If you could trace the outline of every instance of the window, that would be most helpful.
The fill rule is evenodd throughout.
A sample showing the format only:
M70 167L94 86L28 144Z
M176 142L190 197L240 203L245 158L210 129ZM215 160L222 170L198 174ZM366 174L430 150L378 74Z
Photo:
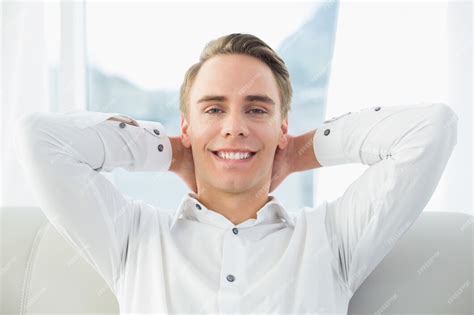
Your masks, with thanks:
M88 67L88 110L106 112L119 112L139 119L159 121L164 125L169 135L178 135L180 122L179 105L179 88L187 68L197 61L200 53L205 44L216 37L235 32L255 34L279 52L289 68L294 91L294 96L289 117L289 134L297 135L317 127L324 117L327 85L334 41L337 6L334 2L310 3L241 3L237 4L209 3L86 3L86 28ZM179 177L170 172L152 173L131 173L118 168L112 174L116 187L126 194L164 208L176 208L183 195L189 190ZM301 172L291 175L272 193L291 209L313 205L313 172Z

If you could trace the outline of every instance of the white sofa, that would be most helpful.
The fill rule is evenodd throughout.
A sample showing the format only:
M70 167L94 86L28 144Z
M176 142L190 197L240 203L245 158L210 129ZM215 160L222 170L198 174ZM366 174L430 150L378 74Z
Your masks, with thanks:
M473 237L474 217L459 213L437 212L423 212L421 216L396 244L394 248L359 288L351 300L349 307L349 314L410 314L417 313L440 314L473 314ZM58 233L47 220L40 208L30 207L1 207L1 270L0 314L71 313L119 313L117 301L102 279L82 257Z

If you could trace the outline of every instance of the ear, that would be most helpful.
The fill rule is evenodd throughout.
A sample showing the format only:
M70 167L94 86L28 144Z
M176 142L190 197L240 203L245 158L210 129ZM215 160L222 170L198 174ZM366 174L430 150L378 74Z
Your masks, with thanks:
M188 119L182 112L181 114L181 128L180 126L181 132L181 141L183 145L187 148L190 148L191 145L188 133L188 129L189 125Z
M281 130L280 137L279 141L278 146L280 149L285 149L288 143L288 137L287 139L288 129L288 117L287 117L281 121Z

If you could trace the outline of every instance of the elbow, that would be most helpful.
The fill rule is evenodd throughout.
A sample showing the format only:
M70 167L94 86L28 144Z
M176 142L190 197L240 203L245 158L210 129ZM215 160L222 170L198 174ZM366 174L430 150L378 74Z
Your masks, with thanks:
M455 111L449 106L443 103L433 103L430 114L430 126L433 131L431 140L429 143L429 147L433 148L433 146L441 148L444 150L452 151L454 147L457 143L458 123L459 118Z
M14 147L18 158L30 158L37 157L41 154L48 132L44 130L48 123L46 113L40 112L35 112L29 113L23 115L14 122L12 132Z
M454 110L449 106L447 104L441 103L434 103L433 106L433 110L434 118L436 122L443 126L448 126L452 125L453 126L457 125L458 120L458 116Z
M37 146L33 137L34 127L35 123L34 113L29 113L22 116L16 120L13 124L12 137L13 135L13 146L17 160L24 167L31 164L34 154L34 148Z
M13 134L14 140L16 145L28 145L26 144L34 145L34 140L35 130L38 130L37 126L40 120L41 112L34 112L32 113L28 113L21 116L15 122L13 128Z

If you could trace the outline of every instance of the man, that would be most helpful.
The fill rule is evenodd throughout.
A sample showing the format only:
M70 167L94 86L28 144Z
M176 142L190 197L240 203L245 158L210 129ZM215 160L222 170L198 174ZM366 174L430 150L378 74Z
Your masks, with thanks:
M160 122L137 120L125 115L84 111L61 114L33 113L19 120L17 125L18 149L41 208L61 234L82 252L84 257L101 275L117 297L121 312L188 313L296 313L309 312L346 313L351 296L422 212L435 189L457 140L457 115L445 104L420 104L409 106L374 107L347 113L324 122L317 128L298 136L288 136L288 115L292 93L289 75L283 60L263 41L251 34L230 34L210 42L203 51L199 62L187 71L181 90L181 136L169 137ZM346 163L362 163L370 166L339 198L315 208L306 207L290 214L271 193L290 173ZM170 211L121 194L99 171L112 171L116 166L132 171L174 171L193 190L184 196L177 210Z

